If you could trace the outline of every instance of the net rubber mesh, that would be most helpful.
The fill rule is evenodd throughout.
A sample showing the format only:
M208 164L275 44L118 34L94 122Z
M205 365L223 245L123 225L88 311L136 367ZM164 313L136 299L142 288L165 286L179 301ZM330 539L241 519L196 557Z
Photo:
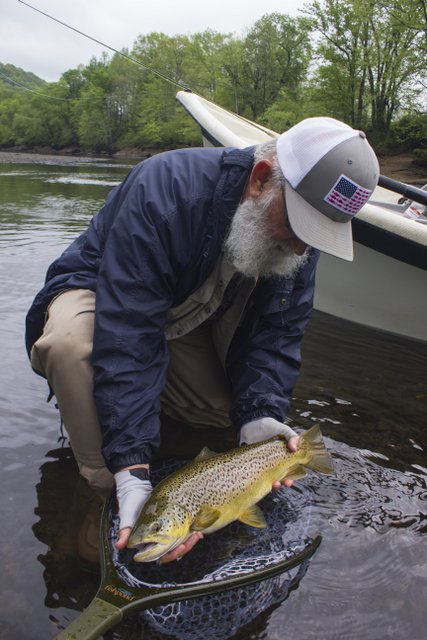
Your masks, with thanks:
M259 503L267 523L266 529L258 529L236 522L213 534L206 536L181 561L163 565L155 563L137 563L132 560L136 550L126 549L118 552L112 544L117 538L119 522L117 515L111 514L110 545L114 567L124 583L131 587L159 587L218 582L237 575L250 574L259 569L276 565L280 561L290 559L299 554L313 541L310 535L313 493L304 483L298 483L298 487L271 493ZM284 600L292 587L296 586L305 573L308 564L307 560L294 568L257 583L214 594L188 599L142 611L139 615L147 621L152 630L160 632L162 638L166 635L184 640L211 639L224 640L268 608ZM153 485L180 467L185 462L165 461L152 470Z

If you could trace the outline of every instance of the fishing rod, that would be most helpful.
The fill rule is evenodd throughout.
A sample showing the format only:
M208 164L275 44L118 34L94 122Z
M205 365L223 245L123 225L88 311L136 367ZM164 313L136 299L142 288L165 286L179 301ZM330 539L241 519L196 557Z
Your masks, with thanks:
M143 63L135 58L88 34L43 11L23 0L16 0L20 3L55 22L102 46L124 58L136 64L149 71L158 77L178 87L182 90L191 91L189 87L181 82L173 80L172 78L150 66Z

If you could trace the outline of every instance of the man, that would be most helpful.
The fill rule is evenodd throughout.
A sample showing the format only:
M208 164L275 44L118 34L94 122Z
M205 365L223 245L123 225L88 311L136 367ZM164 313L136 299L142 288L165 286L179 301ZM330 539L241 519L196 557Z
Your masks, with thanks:
M299 372L301 340L312 309L315 271L320 249L346 260L352 260L351 219L369 198L378 181L378 161L364 134L330 118L310 118L263 146L244 149L188 149L159 154L137 165L122 184L111 192L103 208L92 220L88 228L49 268L44 288L35 299L27 317L27 346L34 370L46 377L55 396L81 473L95 489L102 490L116 482L121 528L117 548L124 548L139 510L150 494L149 467L153 455L160 445L160 411L170 423L217 428L219 442L224 434L234 433L239 444L255 442L282 433L293 451L297 446L297 435L285 423L292 391ZM197 533L165 558L165 562L183 556L201 536Z

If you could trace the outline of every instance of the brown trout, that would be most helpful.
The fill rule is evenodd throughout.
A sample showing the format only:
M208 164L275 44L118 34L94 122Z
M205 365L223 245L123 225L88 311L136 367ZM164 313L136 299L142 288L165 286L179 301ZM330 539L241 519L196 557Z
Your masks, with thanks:
M193 531L201 531L205 534L209 534L237 520L254 527L263 528L266 524L261 510L256 504L271 491L275 480L298 479L306 475L305 467L325 474L333 473L332 459L324 444L319 426L315 425L300 437L298 451L291 453L287 447L286 440L281 436L217 454L205 449L190 463L172 474L159 483L144 506L130 535L128 547L138 549L133 559L138 562L147 562L157 560L186 540Z

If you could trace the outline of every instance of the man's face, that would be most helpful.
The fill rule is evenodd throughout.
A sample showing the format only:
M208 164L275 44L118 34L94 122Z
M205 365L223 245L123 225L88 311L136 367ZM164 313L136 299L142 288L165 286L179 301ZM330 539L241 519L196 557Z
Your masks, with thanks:
M249 277L266 277L276 275L291 277L307 260L306 245L296 237L291 228L285 210L285 205L283 191L267 182L262 192L256 197L247 196L236 210L225 245L230 260L239 271Z
M266 227L272 240L282 243L289 247L296 256L303 256L308 246L296 236L291 227L287 213L285 194L283 186L279 190L275 189L275 195L272 199L271 206L269 206L266 212Z

